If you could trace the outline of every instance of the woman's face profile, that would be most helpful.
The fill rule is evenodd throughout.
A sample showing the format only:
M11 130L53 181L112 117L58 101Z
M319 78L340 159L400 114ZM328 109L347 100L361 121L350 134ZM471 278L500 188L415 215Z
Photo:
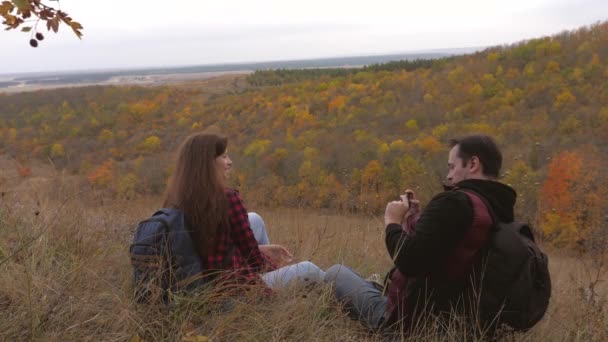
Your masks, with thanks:
M232 162L228 155L227 150L226 151L215 159L215 163L218 173L222 175L226 178L227 180L232 166Z

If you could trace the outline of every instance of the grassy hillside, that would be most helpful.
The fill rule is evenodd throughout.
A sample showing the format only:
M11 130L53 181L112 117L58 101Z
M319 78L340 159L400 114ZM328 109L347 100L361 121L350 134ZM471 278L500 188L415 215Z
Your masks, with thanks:
M246 297L227 303L225 298L210 290L193 297L177 297L172 308L140 305L133 302L132 277L128 248L136 222L148 216L159 203L158 197L128 201L97 198L90 193L79 193L69 176L51 173L47 170L34 170L47 173L47 177L31 178L12 183L0 201L0 341L309 341L383 341L385 336L370 333L346 316L332 297L330 287L323 285L307 289L289 287L264 300L255 290ZM311 260L323 268L339 263L347 264L364 276L387 272L390 262L384 248L382 223L379 218L359 215L329 215L305 209L273 210L250 206L262 214L267 224L271 241L287 246L298 260ZM553 287L553 296L546 316L537 327L525 334L514 336L507 341L605 341L608 337L608 313L605 309L608 287L598 279L605 279L606 271L587 255L563 253L545 246L549 253ZM467 335L471 331L454 320L446 327L429 318L412 335L396 338L411 341L479 341Z

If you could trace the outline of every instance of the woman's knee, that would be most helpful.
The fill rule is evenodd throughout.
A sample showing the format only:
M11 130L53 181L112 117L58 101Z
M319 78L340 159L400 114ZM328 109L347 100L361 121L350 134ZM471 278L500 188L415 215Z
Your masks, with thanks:
M256 239L260 245L265 245L270 243L268 237L266 230L265 224L261 216L254 212L249 212L248 217L250 224L252 230Z
M262 224L260 225L265 226L264 222L261 216L258 214L254 212L249 212L248 214L248 218L250 222L250 223L253 227L254 223L256 225Z

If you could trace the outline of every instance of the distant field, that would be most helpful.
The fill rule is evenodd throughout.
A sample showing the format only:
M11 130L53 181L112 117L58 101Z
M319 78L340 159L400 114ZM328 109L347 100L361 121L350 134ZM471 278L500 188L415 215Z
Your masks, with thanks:
M39 78L23 80L24 79L16 79L16 81L8 81L0 82L0 92L4 92L9 93L68 87L75 87L97 85L129 85L154 86L209 79L224 76L231 77L245 75L251 73L246 71L226 71L224 72L181 73L169 74L129 75L90 77L76 78L76 76L67 78Z
M441 58L460 52L460 49L453 52L421 53L331 58L304 60L209 65L182 67L135 69L131 70L54 72L7 75L0 75L0 92L17 92L64 87L95 85L156 85L216 77L221 75L234 74L241 75L250 73L256 70L343 67L353 68L371 64L384 63L391 61Z

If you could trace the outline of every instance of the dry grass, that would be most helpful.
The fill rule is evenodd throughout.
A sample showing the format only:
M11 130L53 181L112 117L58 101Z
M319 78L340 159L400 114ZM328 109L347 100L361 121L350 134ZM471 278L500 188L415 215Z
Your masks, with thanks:
M193 297L178 298L172 308L138 305L132 302L131 269L127 251L136 222L150 215L159 203L158 199L140 200L136 202L115 202L94 200L90 193L79 193L78 183L57 177L51 180L17 184L4 193L0 206L0 340L86 341L90 340L119 341L194 341L204 335L214 340L272 341L277 340L377 341L386 337L366 332L357 322L349 320L340 310L331 295L331 288L323 286L305 290L297 287L288 288L271 298L262 300L253 291L249 298L228 301L215 293L205 292ZM289 247L299 259L312 261L324 268L336 263L348 264L365 276L375 272L382 273L388 270L389 261L384 248L382 223L379 218L326 215L304 210L258 210L266 221L271 240ZM550 250L551 269L554 285L552 303L544 320L528 334L512 337L518 341L603 341L608 340L608 313L604 307L608 289L604 282L597 289L603 302L591 302L585 290L594 277L591 264L586 257L569 256ZM458 340L469 339L464 328L456 321L442 333L432 320L408 339L417 341Z

